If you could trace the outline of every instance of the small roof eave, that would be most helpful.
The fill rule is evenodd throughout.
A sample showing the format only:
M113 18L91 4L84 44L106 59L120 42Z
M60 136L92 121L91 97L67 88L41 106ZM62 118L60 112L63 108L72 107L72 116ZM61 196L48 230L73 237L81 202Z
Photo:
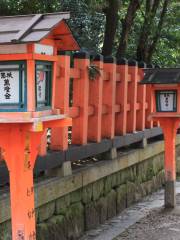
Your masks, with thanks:
M155 68L156 69L145 69L145 74L143 80L139 83L144 84L178 84L176 83L180 84L180 68L163 68L159 69Z
M9 44L29 42L38 42L48 35L59 23L63 20L69 19L70 15L70 13L66 12L62 13L62 12L58 13L39 14L33 15L28 15L12 16L0 17L0 44ZM31 36L34 34L34 37ZM38 37L38 33L39 31L39 35Z

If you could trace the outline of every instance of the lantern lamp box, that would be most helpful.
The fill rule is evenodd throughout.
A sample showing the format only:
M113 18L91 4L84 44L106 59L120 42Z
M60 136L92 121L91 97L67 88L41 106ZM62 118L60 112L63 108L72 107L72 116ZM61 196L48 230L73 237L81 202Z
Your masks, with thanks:
M150 84L151 86L151 91L153 102L153 112L150 117L150 118L155 117L175 117L180 116L180 68L163 68L161 69L145 69L145 73L144 78L141 82L141 84Z
M41 14L20 16L0 17L0 89L0 116L8 118L21 118L25 119L50 115L60 112L54 108L54 96L53 94L56 83L56 64L58 59L57 56L58 51L64 51L79 50L79 46L67 24L66 21L70 17L69 13L63 13Z

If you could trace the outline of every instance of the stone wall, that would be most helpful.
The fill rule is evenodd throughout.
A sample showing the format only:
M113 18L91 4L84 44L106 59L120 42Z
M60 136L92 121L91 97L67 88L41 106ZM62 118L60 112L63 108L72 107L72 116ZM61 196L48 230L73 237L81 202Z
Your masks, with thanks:
M124 153L120 153L117 159L99 162L94 165L86 167L76 171L70 176L62 178L57 177L44 180L36 184L35 191L37 230L37 240L72 240L77 239L87 230L94 228L98 225L103 223L108 219L120 213L121 211L140 199L158 189L163 185L164 181L163 158L164 158L163 149L164 151L163 140L149 145L144 149L135 149ZM10 240L11 236L10 215L9 194L7 193L1 196L0 203L0 222L0 240Z

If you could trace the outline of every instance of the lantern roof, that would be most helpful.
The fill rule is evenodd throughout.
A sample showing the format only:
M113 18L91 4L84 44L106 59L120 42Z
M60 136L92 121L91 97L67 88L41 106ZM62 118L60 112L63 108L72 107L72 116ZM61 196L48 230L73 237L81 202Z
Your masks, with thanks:
M0 44L13 44L28 43L39 42L46 38L53 39L57 41L67 42L68 39L68 44L66 48L61 50L78 50L79 46L74 38L72 33L66 21L66 20L70 18L70 12L56 12L58 13L36 14L26 15L10 16L6 16L0 17Z
M143 80L142 79L141 84L175 84L180 83L180 68L156 68L154 69L144 69L145 73Z

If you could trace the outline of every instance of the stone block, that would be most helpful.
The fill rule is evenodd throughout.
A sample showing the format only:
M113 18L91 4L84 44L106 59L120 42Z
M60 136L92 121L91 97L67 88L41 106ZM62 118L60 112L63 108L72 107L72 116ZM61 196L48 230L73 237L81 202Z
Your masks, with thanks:
M99 220L100 224L103 224L107 219L107 197L103 197L99 199L96 204L96 208L98 212Z
M135 198L136 188L136 184L131 182L127 182L127 207L128 207L133 203L134 203L136 199Z
M107 176L104 181L104 195L107 195L112 189L112 177L111 176Z
M53 202L50 202L45 205L41 206L38 210L38 222L40 223L47 220L48 219L52 217L55 212L55 201L51 201Z
M103 197L104 191L104 180L102 179L94 183L93 184L92 186L93 190L93 199L94 201L98 200L102 195Z
M124 169L117 173L117 181L118 185L125 184L128 180L130 177L129 176L130 174L129 169L131 168L128 168Z
M68 207L69 207L70 203L70 194L67 195L56 200L55 205L55 214L58 215L65 215L66 212Z
M41 224L37 224L36 228L37 240L47 240L52 239L50 235L50 233L49 228L47 223L39 223Z
M90 201L91 203L93 193L93 189L92 184L90 184L88 185L84 187L83 186L82 193L82 202L85 204L89 203Z
M70 206L67 211L66 214L65 218L67 227L67 239L73 239L71 240L79 239L79 238L82 234L84 231L84 208L82 204L82 203L78 202L80 203L75 203Z
M145 196L146 196L146 191L143 184L137 183L136 185L135 200L135 201L139 201L140 200Z
M148 195L152 193L153 189L153 180L150 180L144 183L144 184L146 191L147 196Z
M59 240L57 239L66 240L67 238L67 226L66 221L64 215L57 215L59 216L54 216L48 220L48 223L49 231L51 234L51 239L54 239Z
M85 205L85 230L89 230L94 228L98 226L100 222L99 212L96 206L96 203L94 202L92 202Z
M71 193L70 194L70 202L73 203L80 202L82 198L82 189L79 189Z
M116 189L117 195L117 212L118 214L123 210L126 208L127 194L127 188L126 184L124 184L120 186Z
M7 221L1 224L0 225L0 240L11 240L12 238L11 236L12 232L11 225L11 221Z
M72 171L71 162L70 161L67 161L63 162L63 163L61 167L62 168L59 168L58 176L63 177L67 176L72 175Z
M117 157L117 149L115 148L110 149L108 152L106 152L101 154L100 159L105 160L110 160L118 158Z
M115 190L110 190L112 191L108 193L107 198L107 217L108 219L113 217L116 216L116 199L117 195Z
M179 176L180 172L180 153L178 152L179 155L177 155L176 160L176 171L178 174Z
M112 188L115 188L119 185L117 179L117 173L115 173L111 175L112 182L111 185L112 183Z

